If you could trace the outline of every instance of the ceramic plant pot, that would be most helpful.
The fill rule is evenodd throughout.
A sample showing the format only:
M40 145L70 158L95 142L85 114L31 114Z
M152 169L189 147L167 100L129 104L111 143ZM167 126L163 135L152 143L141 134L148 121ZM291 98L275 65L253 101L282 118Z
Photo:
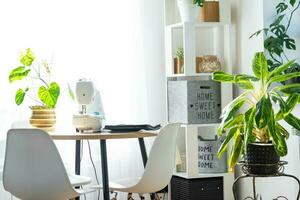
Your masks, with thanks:
M56 122L56 118L55 111L54 109L42 106L33 106L31 107L32 111L32 115L29 121L32 126L46 130L50 131L54 129L54 126Z
M181 22L197 22L200 10L200 7L195 4L194 4L191 2L187 3L187 2L182 0L178 0L177 3L179 9L181 20Z
M247 152L245 156L245 163L248 165L247 170L249 174L262 175L269 175L276 174L278 171L278 165L280 158L276 152L274 145L271 143L251 143L247 145Z

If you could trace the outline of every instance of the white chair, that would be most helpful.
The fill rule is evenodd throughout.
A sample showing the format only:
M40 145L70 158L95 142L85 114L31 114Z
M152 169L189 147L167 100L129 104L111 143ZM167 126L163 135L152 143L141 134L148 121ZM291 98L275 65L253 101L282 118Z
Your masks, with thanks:
M78 176L73 176L73 184L71 183L55 144L47 133L39 129L12 129L8 131L7 137L5 157L3 173L3 183L4 189L11 193L13 195L24 200L62 200L71 199L85 193L95 191L90 189L84 190L80 190L74 189L74 186L81 186L83 181L86 184L90 182L90 178Z
M89 177L79 176L74 174L68 173L69 179L71 183L71 185L75 187L76 186L80 186L85 185L91 183L91 179ZM32 129L32 127L29 123L28 121L16 121L12 123L11 128L14 129Z
M137 177L125 179L109 183L110 191L117 191L129 193L135 193L141 195L143 194L154 193L161 190L166 187L169 183L171 179L173 172L175 164L175 157L176 141L177 135L181 124L175 123L177 124L170 124L166 126L161 129L152 146L146 166L142 177Z

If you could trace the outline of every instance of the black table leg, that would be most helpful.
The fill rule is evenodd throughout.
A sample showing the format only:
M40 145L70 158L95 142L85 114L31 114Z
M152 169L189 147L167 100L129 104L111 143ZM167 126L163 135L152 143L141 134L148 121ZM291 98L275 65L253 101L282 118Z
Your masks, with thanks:
M108 200L110 199L109 190L109 183L108 172L107 155L106 140L100 140L101 159L102 175L103 194L103 200Z
M147 153L145 145L144 138L138 138L139 142L140 149L143 161L143 164L145 168L148 158Z
M81 153L81 140L76 140L75 155L75 174L80 175L80 169ZM75 200L79 200L80 198L81 197L76 197Z

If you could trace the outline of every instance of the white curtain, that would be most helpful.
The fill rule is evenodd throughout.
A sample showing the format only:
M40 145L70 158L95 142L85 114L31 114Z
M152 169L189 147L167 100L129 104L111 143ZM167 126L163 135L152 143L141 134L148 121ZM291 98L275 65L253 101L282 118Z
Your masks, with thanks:
M70 124L72 115L76 110L76 103L71 101L66 90L68 82L73 86L76 80L83 77L91 78L101 93L106 114L107 123L112 124L124 123L128 124L137 123L146 123L155 124L164 123L166 118L165 105L165 93L163 31L163 0L124 0L120 1L102 0L12 0L8 1L0 1L0 91L1 95L0 114L0 138L4 140L7 131L13 121L27 120L31 110L27 107L33 103L26 98L24 105L16 106L14 102L15 90L19 87L24 87L24 82L8 84L8 72L19 65L19 52L29 47L35 52L37 59L47 59L52 65L54 80L60 83L63 92L57 106L58 121L63 122L66 126ZM133 140L119 141L108 141L108 153L110 178L114 179L140 175L143 170L142 162L137 141ZM74 142L56 142L68 169L73 171L74 155ZM82 164L82 174L95 177L89 160L86 142L84 142L84 148ZM99 153L100 149L98 142L91 141L93 156L97 169L98 176L101 182L100 158ZM3 189L0 192L0 199L10 199ZM3 161L4 148L1 144L1 157ZM96 199L97 195L89 195L87 199ZM151 144L151 139L147 139L148 148Z

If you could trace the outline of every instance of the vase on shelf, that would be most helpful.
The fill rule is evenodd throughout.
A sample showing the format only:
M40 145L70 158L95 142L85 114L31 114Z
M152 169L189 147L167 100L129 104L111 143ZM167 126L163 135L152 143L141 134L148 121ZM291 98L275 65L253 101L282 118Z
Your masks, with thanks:
M199 21L204 22L218 22L220 21L219 10L219 2L217 1L205 1L203 5L202 11L199 14Z
M174 74L183 74L184 72L184 60L177 57L175 58L174 59Z
M200 10L200 7L195 4L190 0L178 0L177 3L179 9L181 20L181 22L197 22Z

